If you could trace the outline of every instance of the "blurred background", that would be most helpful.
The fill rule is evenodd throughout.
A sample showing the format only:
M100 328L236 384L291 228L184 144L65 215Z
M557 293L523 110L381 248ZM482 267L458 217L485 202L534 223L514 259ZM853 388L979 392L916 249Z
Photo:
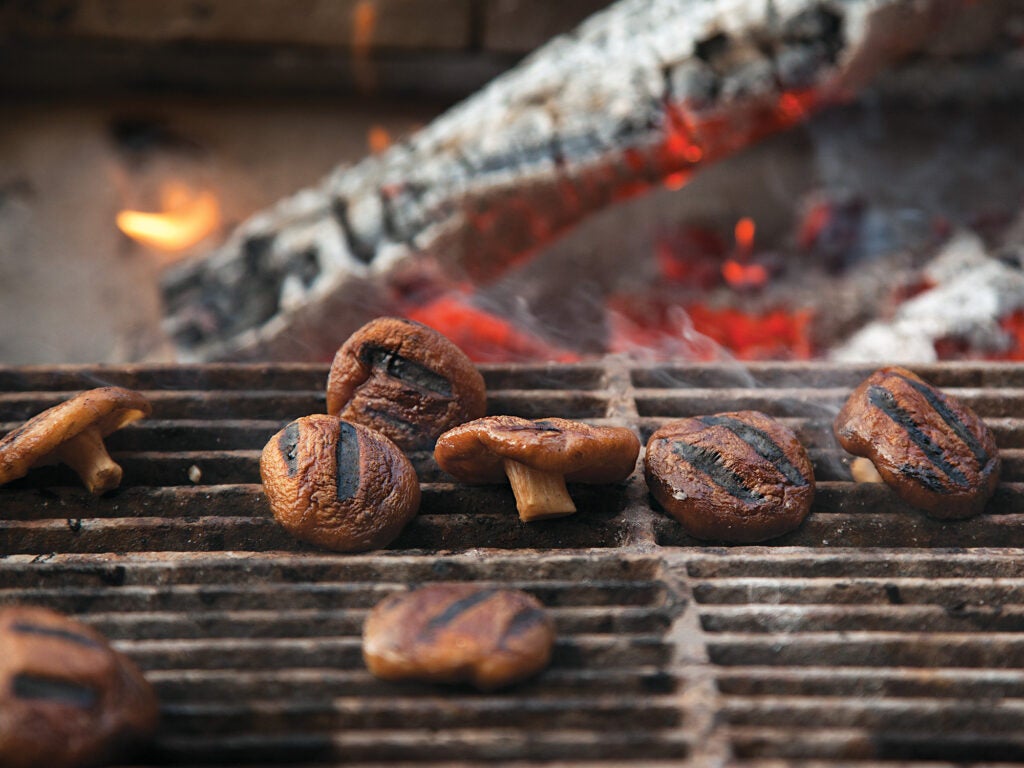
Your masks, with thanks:
M323 178L335 165L383 152L543 44L608 4L602 0L294 0L24 0L0 5L0 363L17 364L175 360L176 352L163 331L159 280L169 267L211 252L245 217ZM963 67L887 79L848 104L830 109L693 176L611 207L505 275L409 313L454 335L478 360L577 359L611 353L658 357L781 359L885 357L1018 359L1024 352L1024 280L1020 279L1023 187L1020 85L1005 73L1020 73L1024 29L1009 28L1019 47L979 78L977 50ZM939 324L964 302L986 312ZM909 331L891 328L909 312L926 313ZM984 285L964 285L967 273L986 276ZM887 326L890 333L870 335L872 324Z

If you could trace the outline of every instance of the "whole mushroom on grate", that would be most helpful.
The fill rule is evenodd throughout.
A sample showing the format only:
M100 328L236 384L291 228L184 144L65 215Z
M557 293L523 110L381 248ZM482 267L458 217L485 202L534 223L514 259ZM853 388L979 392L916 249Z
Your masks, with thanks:
M694 538L732 543L755 543L780 536L798 528L809 513L816 492L812 462L792 430L766 414L756 411L736 411L670 421L654 432L649 439L645 456L645 475L650 491L659 504Z
M84 392L39 414L5 436L0 442L0 485L22 477L33 467L58 461L68 464L75 470L91 493L99 495L116 488L122 480L122 468L111 459L103 443L104 437L128 424L149 415L152 409L150 402L140 393L119 387L103 387Z
M373 675L386 680L415 680L446 683L468 683L483 691L502 688L535 675L550 663L555 639L554 622L536 598L520 590L498 589L466 583L435 583L388 597L374 607L366 619L363 636L363 659Z
M0 765L9 768L73 768L107 763L153 735L157 725L159 708L156 695L132 660L112 648L105 638L91 628L48 609L24 606L0 608Z
M900 367L887 367L874 372L852 392L834 422L835 433L842 447L856 456L868 459L881 479L904 501L938 519L962 519L981 513L1000 480L1001 460L993 434L973 410L961 401L933 387L911 371Z
M568 492L565 483L612 484L625 480L634 470L640 446L639 440L631 430L623 427L592 426L581 422L558 418L531 420L514 416L503 415L482 418L458 426L441 435L435 447L435 457L440 468L460 481L472 483L497 483L508 479L516 499L520 519L526 522L569 515L577 511Z
M418 511L421 495L417 476L409 460L393 442L375 430L330 415L314 414L293 421L269 440L261 455L260 468L265 492L275 517L282 526L298 539L335 551L356 552L387 546Z
M439 332L413 321L392 317L381 317L368 323L352 334L336 353L327 381L327 412L350 421L370 427L384 434L404 450L431 450L439 434L456 425L483 416L486 411L486 390L483 378L470 359L454 344Z

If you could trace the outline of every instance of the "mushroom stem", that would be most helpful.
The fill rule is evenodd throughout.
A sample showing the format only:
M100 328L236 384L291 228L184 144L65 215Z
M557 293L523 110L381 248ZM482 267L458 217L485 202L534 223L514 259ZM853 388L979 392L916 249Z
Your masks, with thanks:
M90 427L62 445L54 452L57 458L74 469L92 494L99 495L116 488L120 483L122 476L122 468L114 462L106 451L100 431Z
M524 523L540 519L560 517L575 513L576 508L567 491L564 477L561 473L540 471L510 459L504 459L504 470L509 480L515 497L520 518Z
M858 457L851 461L850 466L851 476L855 482L866 483L883 483L883 479L879 473L871 460L863 457Z

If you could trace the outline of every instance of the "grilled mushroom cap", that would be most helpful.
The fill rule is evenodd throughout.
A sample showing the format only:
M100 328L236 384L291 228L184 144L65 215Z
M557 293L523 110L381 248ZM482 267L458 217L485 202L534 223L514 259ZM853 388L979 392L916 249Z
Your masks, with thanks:
M363 654L367 666L375 676L388 680L408 679L451 683L468 682L482 690L490 690L506 686L536 674L549 663L555 638L553 622L537 599L519 590L501 590L463 583L437 583L388 597L372 610L364 625Z
M430 449L442 432L460 423L483 416L486 411L486 390L482 376L467 356L442 334L416 322L398 318L386 317L373 320L355 332L336 353L327 382L327 412L350 421L368 426L386 435L404 450Z
M394 540L419 509L420 489L415 471L408 459L391 440L374 430L328 415L318 414L297 419L273 436L263 450L260 467L265 491L276 519L296 538L335 551L356 552L385 546Z
M115 757L115 752L150 737L157 726L158 704L155 694L133 662L110 647L106 640L94 630L48 609L23 607L0 608L0 764L8 768L33 768L40 766L59 768L97 764Z
M122 479L122 468L111 460L103 444L103 438L129 423L149 415L152 409L148 400L141 393L118 387L104 387L87 391L39 414L0 440L0 485L22 477L33 467L56 460L70 465L79 475L91 493L99 495L117 487Z
M460 481L490 483L501 482L507 477L512 487L520 517L524 522L573 514L576 509L566 489L565 482L600 484L621 482L633 472L640 447L639 440L630 429L619 427L595 427L579 422L558 418L534 420L505 415L481 418L455 427L439 437L435 450L435 458L440 467Z
M650 491L659 504L695 538L733 543L754 543L780 536L799 527L809 512L815 492L813 468L805 450L792 431L768 415L755 411L737 411L676 420L666 423L650 436L645 455L645 474Z
M841 445L852 454L869 459L884 482L906 502L939 519L960 519L979 514L996 489L1002 464L993 434L973 410L961 401L938 390L907 369L899 367L888 367L876 371L854 390L835 419L834 430Z

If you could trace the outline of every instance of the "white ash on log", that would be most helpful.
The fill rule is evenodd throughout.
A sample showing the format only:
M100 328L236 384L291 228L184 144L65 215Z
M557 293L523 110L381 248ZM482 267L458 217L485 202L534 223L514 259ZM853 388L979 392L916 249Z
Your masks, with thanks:
M678 179L856 90L878 71L906 55L954 38L958 51L983 46L1005 32L997 20L1011 13L1014 2L973 3L955 0L624 0L556 40L389 152L337 170L316 187L301 192L245 222L221 249L168 275L164 287L166 326L183 359L326 359L353 329L388 308L408 286L439 285L452 273L480 281L495 276L595 210L670 178ZM980 15L986 23L965 24L965 15Z
M884 362L926 363L939 360L937 345L943 341L956 340L963 343L976 354L989 355L1004 352L1012 346L1013 341L1000 323L1001 319L1024 308L1024 237L990 253L981 239L973 233L962 232L954 236L922 271L922 276L932 287L900 305L891 320L871 322L830 353L832 361L853 363Z

